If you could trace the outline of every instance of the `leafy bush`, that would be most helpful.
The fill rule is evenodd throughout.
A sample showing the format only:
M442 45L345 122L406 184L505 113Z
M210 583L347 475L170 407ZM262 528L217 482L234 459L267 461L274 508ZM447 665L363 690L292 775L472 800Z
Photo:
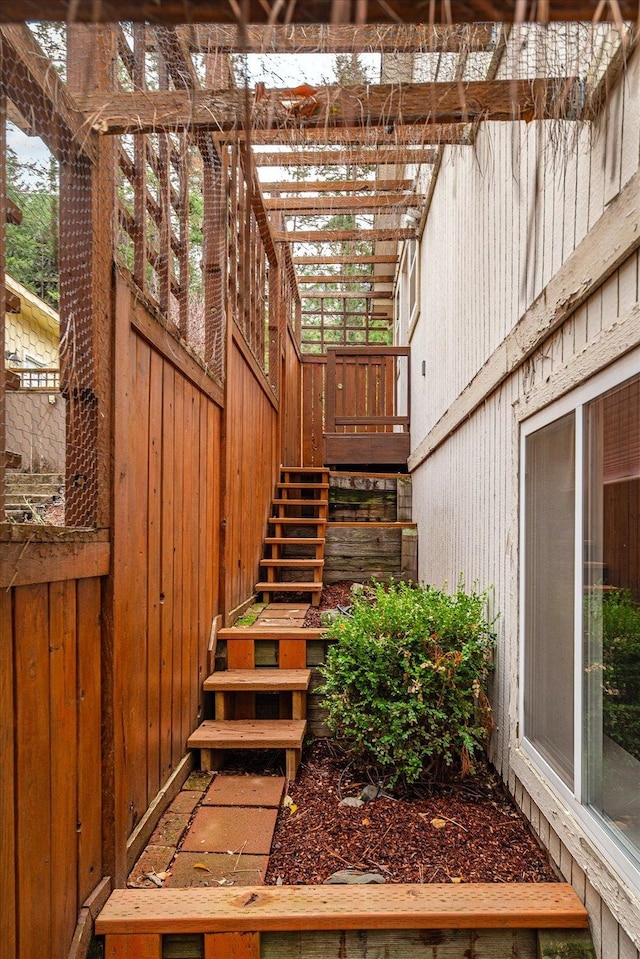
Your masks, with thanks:
M636 759L640 759L640 605L634 602L631 592L627 590L616 590L606 594L602 600L603 682L603 724L605 733ZM597 615L593 603L590 610L592 619Z
M328 714L328 724L347 748L368 765L376 765L391 787L399 781L414 783L425 769L440 776L446 770L472 771L472 758L484 744L490 725L490 708L483 690L495 637L485 615L486 593L466 593L462 584L452 596L430 586L399 583L385 587L379 584L354 599L351 616L339 619L329 627L328 636L338 641L330 647L322 672L325 684L320 688Z

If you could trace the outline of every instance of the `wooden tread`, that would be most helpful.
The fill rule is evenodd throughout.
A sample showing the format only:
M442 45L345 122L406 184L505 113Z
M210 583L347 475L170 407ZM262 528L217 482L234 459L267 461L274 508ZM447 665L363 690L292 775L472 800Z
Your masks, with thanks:
M327 525L327 520L323 518L313 517L284 517L270 516L268 522L272 524L283 524L306 525Z
M292 482L289 481L285 482L278 482L276 485L277 489L283 490L286 489L290 490L293 489L318 490L329 490L331 485L327 482L308 482L304 481L298 482Z
M285 627L260 625L225 627L217 631L217 639L229 641L238 640L270 640L281 641L299 640L309 642L321 639L326 634L326 629L321 628L289 626Z
M255 585L256 592L308 592L321 593L323 588L322 582L260 582Z
M273 506L329 506L329 500L323 499L286 499L286 497L281 499L272 499L271 502Z
M323 559L304 558L296 559L269 558L260 560L260 565L270 567L309 568L318 568L323 567L324 563Z
M250 692L271 691L278 692L307 690L310 683L311 673L310 669L292 669L258 668L256 669L234 669L215 672L206 678L202 686L205 691L221 692L226 691L243 691Z
M260 749L301 749L307 722L303 720L253 720L206 720L192 733L187 742L188 748L211 749L239 749L243 748Z
M510 884L474 883L455 885L448 883L413 885L392 884L359 886L270 886L221 888L118 889L114 891L96 920L95 931L98 935L130 935L138 932L158 934L352 929L555 928L588 929L587 911L570 885L562 883L514 883Z
M264 541L266 545L293 545L297 546L302 545L308 545L319 546L325 544L325 539L321 537L266 537Z

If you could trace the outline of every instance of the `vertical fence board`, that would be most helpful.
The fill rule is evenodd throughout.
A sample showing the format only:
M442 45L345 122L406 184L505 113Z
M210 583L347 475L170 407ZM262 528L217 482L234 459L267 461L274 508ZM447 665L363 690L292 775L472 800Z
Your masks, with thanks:
M16 959L29 959L40 954L43 943L52 941L53 933L50 891L46 882L43 889L42 876L49 874L51 866L51 785L49 776L41 773L48 768L50 749L49 687L50 683L49 660L48 588L46 583L15 588L14 625L17 639L15 647L16 719L16 780L17 792L16 815L17 822L16 853L17 864L18 934L19 949ZM37 923L28 905L37 903Z
M0 903L0 939L7 951L8 956L16 956L16 840L14 764L14 665L12 597L11 592L1 588L0 593L0 767L2 771L0 778Z
M162 526L161 544L160 595L160 649L161 667L159 708L161 731L160 743L161 753L161 781L165 782L175 765L172 736L173 720L174 612L175 604L173 583L174 579L175 555L173 547L175 520L174 483L175 430L174 415L175 372L173 367L166 363L163 365L162 470L161 522Z
M173 629L172 715L173 719L172 744L173 767L178 764L183 754L185 739L182 723L182 690L183 686L182 667L182 646L184 641L182 627L184 569L183 560L183 530L182 519L184 503L184 380L179 375L175 377L174 430L174 541L173 600L174 604Z
M77 654L78 702L78 826L79 830L78 873L78 901L82 904L102 878L102 865L101 806L98 798L101 794L101 776L99 759L101 748L101 718L100 713L101 691L101 584L98 578L80 579L77 584Z
M160 636L160 593L162 474L162 358L153 351L150 358L149 403L148 490L147 542L147 663L149 679L147 693L147 795L149 799L156 795L162 783L160 749L161 725L160 711L161 667Z
M78 774L75 749L69 748L78 740L78 721L76 598L76 583L72 581L60 581L49 585L50 713L52 731L50 756L51 770L51 860L50 893L57 934L52 943L52 955L58 959L63 959L67 953L66 945L72 938L76 921L76 908L78 861L77 834L77 810L76 801ZM99 700L91 708L99 706Z

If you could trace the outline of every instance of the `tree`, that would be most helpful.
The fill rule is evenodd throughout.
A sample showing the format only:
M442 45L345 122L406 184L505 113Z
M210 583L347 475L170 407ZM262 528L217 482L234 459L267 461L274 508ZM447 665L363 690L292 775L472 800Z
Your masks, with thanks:
M54 308L58 308L59 296L58 240L59 234L58 165L52 155L48 165L20 160L13 148L7 147L7 194L22 211L22 222L18 225L7 225L6 269L8 274L36 294L45 302Z

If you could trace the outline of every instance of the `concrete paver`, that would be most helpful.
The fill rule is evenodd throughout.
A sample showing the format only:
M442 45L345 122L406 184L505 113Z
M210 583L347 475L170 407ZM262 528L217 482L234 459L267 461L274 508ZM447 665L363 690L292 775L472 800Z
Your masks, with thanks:
M284 777L268 776L225 775L217 775L202 801L206 805L230 806L263 807L267 808L279 807L283 795L285 783Z
M277 816L277 809L237 807L202 806L197 813L182 846L183 851L229 852L265 855L269 854Z
M214 853L180 851L171 867L171 875L164 885L174 887L203 887L219 885L219 880L224 880L223 885L263 885L269 860L269 856L241 855L233 855Z
M166 871L176 851L175 846L161 845L148 845L137 861L128 878L127 883L129 887L149 888L156 885L149 879L144 875L149 872L161 873Z
M186 813L180 813L166 812L161 818L150 840L150 844L155 845L162 845L177 846L190 821L190 814Z

